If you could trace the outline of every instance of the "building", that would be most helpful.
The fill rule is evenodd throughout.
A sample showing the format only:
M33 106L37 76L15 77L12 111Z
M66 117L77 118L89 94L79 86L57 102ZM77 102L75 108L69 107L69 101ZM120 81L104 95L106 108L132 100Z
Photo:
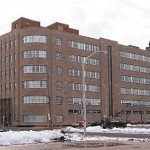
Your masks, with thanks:
M70 28L69 25L56 22L53 24L46 27L42 27L39 22L24 18L20 18L13 22L12 25L11 31L1 36L0 37L0 125L21 126L53 126L70 125L73 123L83 120L83 70L82 66L83 58L87 58L84 64L85 93L86 103L87 122L92 122L98 120L105 116L112 118L122 118L126 120L133 120L141 122L150 120L150 47L147 47L145 51L139 48L131 45L127 46L121 45L116 41L100 38L101 39L96 39L79 35L79 30Z

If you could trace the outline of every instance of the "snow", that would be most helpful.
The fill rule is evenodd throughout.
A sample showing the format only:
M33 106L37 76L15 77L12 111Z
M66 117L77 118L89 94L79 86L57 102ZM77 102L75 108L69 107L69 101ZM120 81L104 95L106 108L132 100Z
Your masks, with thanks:
M105 129L104 129L100 126L96 126L94 127L89 127L85 130L88 132L101 133L114 133L129 134L150 134L150 128L130 128L132 127L121 128ZM65 127L65 131L72 132L84 132L83 129L75 128L71 127L67 127L66 129Z
M132 138L124 138L112 137L94 136L87 136L84 138L82 134L78 133L80 132L84 132L83 128L79 128L67 127L62 129L56 130L49 130L35 131L29 130L31 131L14 131L0 132L0 144L1 146L8 145L17 145L30 144L43 143L47 143L54 142L54 140L59 139L63 136L65 137L65 140L72 141L128 141ZM97 127L87 127L87 132L106 133L113 133L128 134L126 133L135 134L150 134L150 129L149 127L143 128L131 128L130 126L126 128L122 128L104 129L99 126L95 126ZM134 139L134 142L139 141L149 142L149 139ZM62 132L61 134L61 130L65 131L69 131L64 135Z

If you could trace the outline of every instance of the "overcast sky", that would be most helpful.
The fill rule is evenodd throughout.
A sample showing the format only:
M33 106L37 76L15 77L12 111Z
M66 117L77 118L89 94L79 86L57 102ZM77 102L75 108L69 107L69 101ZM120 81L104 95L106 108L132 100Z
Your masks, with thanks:
M150 40L150 0L2 0L0 6L0 35L3 35L11 30L11 23L21 17L29 18L30 19L40 21L42 26L47 26L55 22L61 22L67 24L72 28L78 29L80 31L80 35L96 38L101 38L99 37L105 38L119 42L119 44L128 45L134 45L139 47L144 50L146 46L147 47Z

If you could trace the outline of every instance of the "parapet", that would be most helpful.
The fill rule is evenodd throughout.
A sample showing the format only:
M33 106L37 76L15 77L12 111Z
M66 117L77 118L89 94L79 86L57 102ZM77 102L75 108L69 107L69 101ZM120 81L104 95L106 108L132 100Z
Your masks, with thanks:
M21 29L29 27L40 27L40 22L36 21L21 17L22 18L20 18L12 23L11 31L12 30L17 29Z
M70 33L79 34L79 30L75 29L69 28L69 25L57 22L55 23L46 27L49 29L55 29L61 31L69 32Z

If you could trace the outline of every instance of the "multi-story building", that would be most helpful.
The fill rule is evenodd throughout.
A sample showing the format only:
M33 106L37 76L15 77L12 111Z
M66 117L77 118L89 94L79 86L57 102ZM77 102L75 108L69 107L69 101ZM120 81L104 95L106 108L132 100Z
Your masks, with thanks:
M148 47L144 50L134 46L126 46L118 44L118 42L102 38L96 39L79 35L79 30L70 28L68 24L56 23L46 27L40 26L40 22L24 18L21 18L12 23L12 27L10 32L0 36L0 125L21 126L27 126L37 125L46 126L69 125L75 122L81 121L83 118L83 94L85 94L86 101L86 112L87 122L91 122L99 120L104 116L114 118L118 117L127 120L133 120L140 122L150 120L150 47ZM83 84L83 79L85 79L85 84ZM85 87L85 93L83 91L83 87Z

